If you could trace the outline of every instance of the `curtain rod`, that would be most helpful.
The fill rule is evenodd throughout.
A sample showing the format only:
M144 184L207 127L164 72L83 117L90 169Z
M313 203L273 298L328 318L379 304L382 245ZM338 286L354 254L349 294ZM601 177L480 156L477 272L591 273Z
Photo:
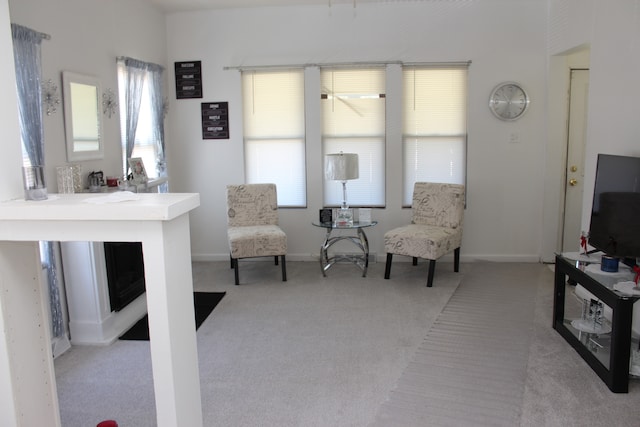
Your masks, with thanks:
M46 33L37 31L25 26L19 24L13 23L11 23L12 28L16 27L17 28L21 28L28 32L29 32L34 35L46 40L51 40L51 35L50 35Z
M245 66L225 66L222 70L233 70L246 71L257 70L280 69L302 68L313 67L322 67L326 68L335 67L356 67L379 66L391 65L392 64L408 66L443 66L469 66L472 61L437 62L413 62L391 61L384 61L332 63L318 63L296 64L267 65Z
M131 61L135 63L142 64L143 64L154 69L159 69L163 71L165 70L165 67L159 64L138 59L125 56L117 56L115 61Z

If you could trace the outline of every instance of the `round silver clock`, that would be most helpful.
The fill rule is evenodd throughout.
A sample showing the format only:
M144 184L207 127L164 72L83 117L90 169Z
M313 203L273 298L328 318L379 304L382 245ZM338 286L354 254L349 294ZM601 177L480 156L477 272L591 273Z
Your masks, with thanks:
M528 95L521 85L515 82L504 82L495 87L491 93L489 100L489 106L493 114L500 119L510 121L520 118L526 111L530 103L530 99Z

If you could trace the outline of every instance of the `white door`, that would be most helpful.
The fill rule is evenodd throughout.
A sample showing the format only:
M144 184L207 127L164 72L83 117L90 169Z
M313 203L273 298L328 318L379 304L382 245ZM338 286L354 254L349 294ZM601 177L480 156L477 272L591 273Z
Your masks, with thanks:
M569 109L568 138L566 172L564 215L562 250L570 252L579 250L580 246L581 226L584 172L584 150L586 134L589 79L589 69L571 69Z

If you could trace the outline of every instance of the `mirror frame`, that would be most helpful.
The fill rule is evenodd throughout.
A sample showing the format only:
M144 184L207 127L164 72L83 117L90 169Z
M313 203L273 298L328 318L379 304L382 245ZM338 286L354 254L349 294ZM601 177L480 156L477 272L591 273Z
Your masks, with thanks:
M94 77L67 71L62 71L63 89L64 113L67 161L71 162L74 161L102 159L104 155L102 128L102 121L100 105L100 100L101 92L99 80ZM96 90L96 105L98 140L98 149L89 151L75 151L74 146L73 123L74 119L72 115L73 108L72 104L71 87L72 82L73 83L95 86Z

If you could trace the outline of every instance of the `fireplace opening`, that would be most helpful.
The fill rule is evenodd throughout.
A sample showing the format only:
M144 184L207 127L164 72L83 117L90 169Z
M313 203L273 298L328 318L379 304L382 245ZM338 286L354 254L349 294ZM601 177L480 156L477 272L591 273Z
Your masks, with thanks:
M142 247L141 242L104 242L105 256L110 302L112 311L120 311L139 296L145 292L144 266Z

